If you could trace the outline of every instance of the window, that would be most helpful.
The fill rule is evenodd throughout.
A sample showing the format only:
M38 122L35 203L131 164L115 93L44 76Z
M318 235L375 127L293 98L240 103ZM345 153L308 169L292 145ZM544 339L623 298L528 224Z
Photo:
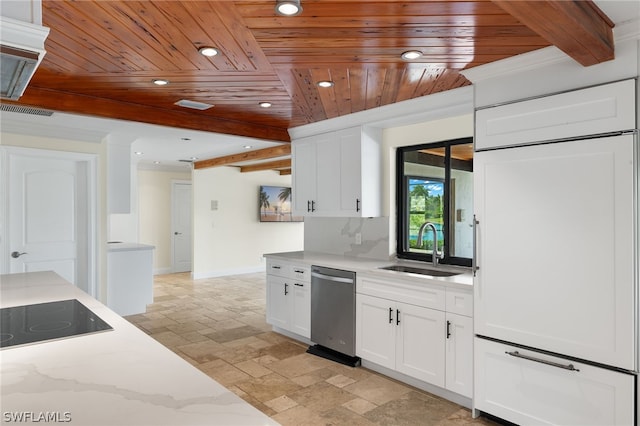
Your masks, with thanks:
M397 257L431 262L433 253L433 227L424 224L431 223L435 227L438 255L443 254L441 262L456 265L471 266L473 238L473 148L472 137L416 146L397 148L397 207L398 217L397 240ZM421 227L423 231L419 236Z

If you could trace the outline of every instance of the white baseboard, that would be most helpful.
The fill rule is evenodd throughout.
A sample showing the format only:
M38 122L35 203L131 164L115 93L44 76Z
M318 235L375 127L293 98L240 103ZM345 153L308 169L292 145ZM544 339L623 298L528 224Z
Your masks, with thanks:
M153 275L161 275L168 274L172 273L172 269L169 267L165 268L158 268L153 270Z
M204 272L192 272L192 279L200 279L220 277L234 275L246 274L263 272L267 271L265 265L261 265L257 266L240 268L217 270Z

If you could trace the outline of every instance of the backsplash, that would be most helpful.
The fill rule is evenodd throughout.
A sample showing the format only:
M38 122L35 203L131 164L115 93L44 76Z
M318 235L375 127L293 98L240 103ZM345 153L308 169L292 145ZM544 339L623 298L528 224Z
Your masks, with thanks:
M348 256L385 260L390 259L389 248L389 217L363 218L331 218L305 217L304 234L304 251L309 251ZM361 233L361 244L356 244L356 233Z

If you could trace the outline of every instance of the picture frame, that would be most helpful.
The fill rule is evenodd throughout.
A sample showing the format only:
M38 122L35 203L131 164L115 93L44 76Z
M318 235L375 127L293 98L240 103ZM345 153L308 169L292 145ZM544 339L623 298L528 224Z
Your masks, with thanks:
M303 222L304 217L293 215L292 196L291 187L279 186L261 185L259 188L259 196L258 213L260 222Z

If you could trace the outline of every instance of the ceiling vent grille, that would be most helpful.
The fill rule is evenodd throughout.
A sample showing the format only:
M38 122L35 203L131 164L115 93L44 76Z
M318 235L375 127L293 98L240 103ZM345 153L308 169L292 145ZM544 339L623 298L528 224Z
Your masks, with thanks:
M12 112L17 113L33 115L46 116L48 117L53 115L53 111L42 109L25 106L16 105L8 104L0 104L0 111Z
M214 105L199 102L187 100L179 100L174 104L182 107L200 110L205 110L210 108L214 106Z

